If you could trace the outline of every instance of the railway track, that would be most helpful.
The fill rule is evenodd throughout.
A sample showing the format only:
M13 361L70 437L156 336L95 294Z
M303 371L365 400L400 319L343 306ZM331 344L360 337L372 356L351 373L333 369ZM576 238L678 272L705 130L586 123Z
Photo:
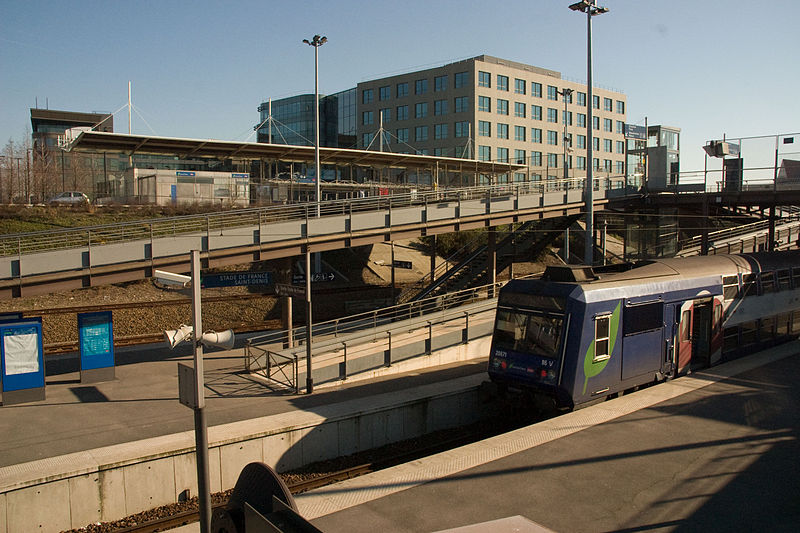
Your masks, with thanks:
M495 421L487 427L481 426L460 429L455 433L449 432L447 437L426 436L431 442L419 446L418 439L388 446L388 448L400 447L401 451L385 455L379 454L378 458L335 471L319 475L311 475L305 479L288 482L287 485L292 494L297 494L356 477L461 446L517 428L532 421L521 422ZM123 528L108 528L101 531L111 533L155 533L199 521L199 513L195 509L176 513L136 525ZM224 507L226 503L212 504L212 511Z

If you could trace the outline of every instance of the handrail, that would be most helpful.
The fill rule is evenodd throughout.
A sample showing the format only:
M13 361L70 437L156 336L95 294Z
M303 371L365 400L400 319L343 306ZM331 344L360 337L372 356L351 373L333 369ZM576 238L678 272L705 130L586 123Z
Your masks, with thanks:
M317 203L308 203L239 209L232 211L151 219L93 226L2 235L0 239L0 256L8 256L125 242L197 233L211 234L245 226L260 225L292 220L307 220L315 216ZM419 191L393 195L364 198L331 200L320 202L320 217L367 211L376 211L416 205L423 205L472 199L506 197L522 194L544 194L546 187L555 186L562 191L578 187L580 179L571 178L567 180L554 180L519 182L458 188ZM615 182L614 177L596 178L610 190Z

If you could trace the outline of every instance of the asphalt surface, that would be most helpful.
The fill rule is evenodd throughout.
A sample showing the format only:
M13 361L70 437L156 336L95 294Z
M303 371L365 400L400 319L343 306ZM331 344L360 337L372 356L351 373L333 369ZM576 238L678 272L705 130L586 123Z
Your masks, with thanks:
M351 532L432 532L516 516L521 516L556 532L641 531L800 531L800 520L800 353L631 413L505 457L312 520L313 524L326 533Z
M0 467L116 444L192 430L194 426L193 412L178 402L177 363L192 364L191 346L187 344L172 351L161 345L117 349L116 358L116 380L88 385L80 383L78 356L49 358L46 362L46 400L0 407ZM317 388L312 395L297 394L278 387L271 387L245 373L242 348L229 351L209 352L205 357L206 413L209 427L217 425L298 410L311 411L330 404L418 386L486 371L486 361L457 364L325 388Z

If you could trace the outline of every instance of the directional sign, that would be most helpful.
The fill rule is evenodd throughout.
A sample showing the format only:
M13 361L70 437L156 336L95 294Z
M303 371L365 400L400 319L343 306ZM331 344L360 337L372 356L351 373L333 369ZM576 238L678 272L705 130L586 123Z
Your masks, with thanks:
M408 269L413 269L413 266L411 261L404 261L396 260L392 263L395 268Z
M275 285L275 294L279 296L284 296L298 298L305 298L305 287L291 285L287 284L277 283Z
M321 272L319 273L315 273L311 275L311 282L331 282L335 280L335 272ZM305 276L302 274L295 274L292 279L294 284L300 284L305 282Z
M212 288L238 286L271 285L273 281L271 272L267 271L259 271L251 272L235 272L216 274L206 274L201 276L201 286L204 288Z

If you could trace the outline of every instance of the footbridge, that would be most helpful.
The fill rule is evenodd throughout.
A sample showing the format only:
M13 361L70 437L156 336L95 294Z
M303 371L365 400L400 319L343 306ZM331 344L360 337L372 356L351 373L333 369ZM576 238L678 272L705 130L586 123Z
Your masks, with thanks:
M0 236L0 298L6 299L152 277L155 268L188 273L191 250L200 250L204 268L281 258L387 241L578 214L584 212L583 179L531 182L435 190L397 195L320 202L317 217L317 203L309 203L245 209L209 214L147 220L126 223ZM626 196L622 178L595 179L594 208L601 211L611 199Z

